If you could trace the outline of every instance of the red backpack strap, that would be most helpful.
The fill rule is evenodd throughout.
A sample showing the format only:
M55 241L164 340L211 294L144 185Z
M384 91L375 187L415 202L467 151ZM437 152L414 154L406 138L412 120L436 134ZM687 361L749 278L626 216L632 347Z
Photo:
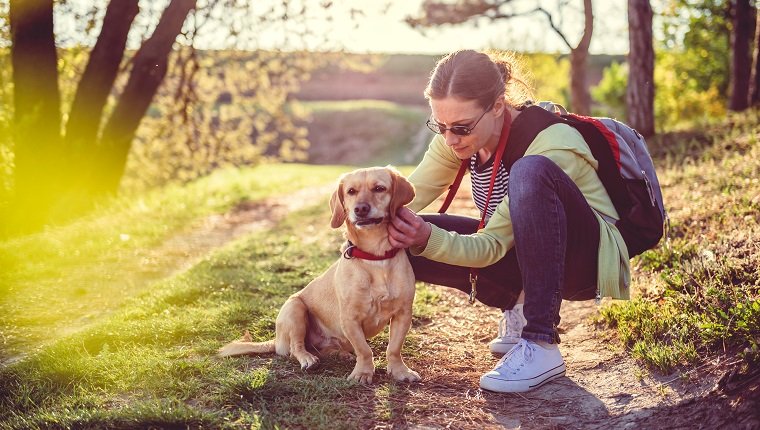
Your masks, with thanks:
M567 116L576 120L592 124L597 129L609 146L618 171L622 171L620 151L619 145L615 136L603 123L596 118L574 114L568 114Z
M449 186L449 190L447 195L441 207L438 212L444 214L452 202L460 185L469 163L469 160L462 160L461 164L456 177L453 183Z

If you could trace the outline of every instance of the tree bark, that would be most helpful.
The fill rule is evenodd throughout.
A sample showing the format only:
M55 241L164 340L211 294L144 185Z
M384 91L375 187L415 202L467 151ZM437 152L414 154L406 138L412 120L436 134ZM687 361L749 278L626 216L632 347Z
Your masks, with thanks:
M61 122L56 50L53 28L53 0L26 1L22 0L10 0L9 17L12 43L11 58L13 69L14 93L15 189L14 213L20 214L15 227L24 230L36 228L47 221L59 188L62 151L60 129Z
M584 0L584 13L585 17L584 32L580 41L576 47L571 49L570 55L571 73L571 109L576 113L583 115L591 115L591 98L588 86L587 73L587 61L589 54L589 48L593 31L593 22L594 20L591 0Z
M749 105L753 107L760 105L760 17L756 8L755 11L755 27L754 48L752 72L750 82L749 101Z
M80 80L71 108L66 128L66 139L67 149L77 156L81 153L89 154L97 144L97 135L100 125L104 107L117 76L126 46L127 36L133 21L139 11L138 0L111 0L106 10L100 34L90 54L89 60Z
M649 0L628 0L628 13L630 52L628 57L629 71L628 85L626 91L626 97L629 125L638 130L640 134L647 138L655 133L654 118L654 56L652 27L653 13Z
M751 58L750 45L755 26L753 15L753 8L750 3L750 0L734 0L733 16L732 47L731 89L729 105L729 109L735 111L740 111L745 110L748 106L748 99L750 78L752 62Z
M196 0L172 0L163 13L152 35L140 48L134 56L132 69L126 86L112 114L104 128L102 136L97 178L93 183L95 194L111 194L116 192L125 167L129 150L141 120L148 108L167 72L169 54L187 16L196 6Z

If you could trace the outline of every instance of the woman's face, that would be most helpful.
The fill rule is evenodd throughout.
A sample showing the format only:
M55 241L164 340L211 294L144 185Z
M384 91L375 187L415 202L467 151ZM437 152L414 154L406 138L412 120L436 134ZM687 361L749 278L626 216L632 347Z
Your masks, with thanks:
M432 114L431 120L446 128L458 125L465 126L471 129L471 134L464 136L457 135L448 130L444 132L443 136L447 145L452 149L458 158L463 160L471 157L485 146L491 153L495 150L501 130L502 123L501 116L504 106L503 102L497 101L493 107L484 113L484 109L478 105L475 100L465 100L452 97L447 97L442 99L430 99Z

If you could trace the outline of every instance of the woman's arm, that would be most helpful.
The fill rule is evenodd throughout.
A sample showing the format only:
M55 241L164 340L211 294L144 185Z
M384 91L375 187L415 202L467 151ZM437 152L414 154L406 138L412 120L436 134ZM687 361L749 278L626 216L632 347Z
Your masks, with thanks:
M418 255L437 261L468 267L485 267L501 259L514 244L514 237L507 196L497 207L493 215L484 229L475 234L463 235L447 231L425 222L413 213L401 211L389 228L391 243L398 247L410 247L413 254ZM525 155L542 155L552 160L575 181L598 180L589 161L594 161L580 135L572 129L564 129L553 126L539 133ZM589 188L582 184L582 189ZM596 183L590 188L597 188Z

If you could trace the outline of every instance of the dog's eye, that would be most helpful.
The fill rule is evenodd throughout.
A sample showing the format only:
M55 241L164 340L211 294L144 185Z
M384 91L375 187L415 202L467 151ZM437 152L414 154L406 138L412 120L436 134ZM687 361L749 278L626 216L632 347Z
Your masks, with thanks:
M355 195L357 193L356 189L352 188L349 188L346 193L349 195Z
M381 185L378 185L373 188L373 192L384 192L388 189L386 187Z

